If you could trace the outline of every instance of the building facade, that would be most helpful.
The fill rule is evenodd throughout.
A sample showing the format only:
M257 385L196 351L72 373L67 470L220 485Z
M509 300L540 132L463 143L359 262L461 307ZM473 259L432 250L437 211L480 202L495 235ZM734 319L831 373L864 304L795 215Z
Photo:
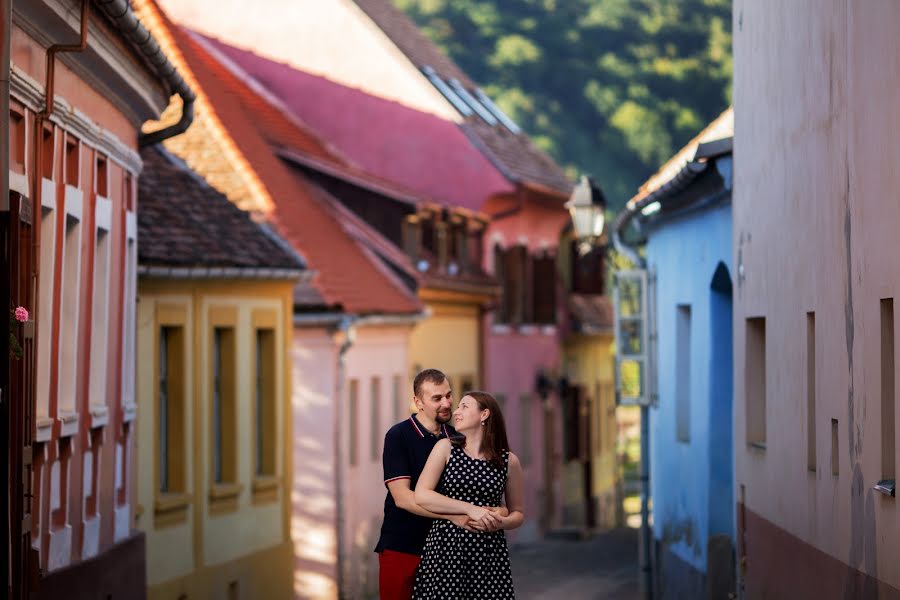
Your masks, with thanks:
M146 532L149 598L196 597L292 598L291 489L291 369L288 361L291 344L293 288L303 268L302 261L166 150L158 146L142 151L144 165L138 197L142 209L138 223L140 236L137 329L138 399L143 409L138 425L138 526Z
M9 196L1 199L9 249L12 305L27 308L31 318L11 329L23 354L10 362L9 414L10 466L10 597L39 597L145 597L144 537L134 530L135 438L138 408L135 390L135 313L137 258L137 184L142 162L138 152L143 122L157 118L173 92L190 99L188 90L127 7L95 6L92 2L15 2L9 34L10 97L9 106Z
M776 2L735 2L734 9L736 170L733 215L734 296L735 482L742 581L745 597L900 598L900 575L894 567L900 547L896 538L897 508L894 493L897 444L895 309L900 273L892 252L900 213L892 199L899 184L893 162L899 150L896 102L898 57L893 25L900 20L900 6L890 2L863 3L840 0L808 7Z
M655 368L657 402L650 408L650 490L653 501L653 523L655 588L661 598L720 598L734 592L735 548L733 501L732 418L732 331L733 279L731 210L733 114L730 108L663 166L625 207L646 237L646 266L652 292L651 336L657 338Z

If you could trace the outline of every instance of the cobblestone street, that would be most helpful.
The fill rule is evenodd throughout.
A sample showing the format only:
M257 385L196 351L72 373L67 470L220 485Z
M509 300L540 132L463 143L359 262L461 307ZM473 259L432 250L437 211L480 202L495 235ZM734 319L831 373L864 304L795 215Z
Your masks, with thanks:
M551 539L532 544L513 547L511 553L513 575L517 598L521 600L583 600L587 599L632 600L639 597L637 554L637 529L620 529L595 536L588 540L573 540Z

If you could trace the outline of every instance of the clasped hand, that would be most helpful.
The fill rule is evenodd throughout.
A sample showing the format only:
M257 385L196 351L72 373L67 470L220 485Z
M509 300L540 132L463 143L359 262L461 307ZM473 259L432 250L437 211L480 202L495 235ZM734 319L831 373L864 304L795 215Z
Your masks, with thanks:
M456 515L450 518L455 525L469 531L488 532L492 532L502 529L503 523L503 517L500 513L501 508L493 507L481 507L472 505L467 515Z

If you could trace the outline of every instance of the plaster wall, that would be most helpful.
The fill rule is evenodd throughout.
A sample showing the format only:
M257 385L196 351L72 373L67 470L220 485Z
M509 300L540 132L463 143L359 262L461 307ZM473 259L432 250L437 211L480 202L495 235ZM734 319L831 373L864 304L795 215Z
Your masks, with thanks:
M656 315L658 342L657 374L659 402L650 412L651 491L653 502L653 531L657 540L680 559L703 574L707 568L707 541L710 536L710 506L717 506L730 515L733 506L729 460L727 480L715 486L710 478L710 464L716 455L731 452L730 439L721 440L716 437L717 430L731 431L731 411L715 411L713 404L731 406L731 394L713 388L713 378L725 369L730 378L731 364L713 353L716 342L723 337L730 339L730 323L713 323L711 282L720 263L731 272L731 207L726 205L678 218L650 231L647 247L648 268L656 275ZM678 435L679 385L685 385L683 399L687 401L687 435ZM686 306L690 309L689 331L678 331L679 306L684 316ZM680 339L679 335L689 334L689 344ZM688 371L679 371L686 363ZM723 332L716 325L725 325Z
M900 266L894 253L900 210L892 199L900 185L900 175L894 165L900 149L900 112L895 101L900 89L900 55L897 51L895 24L900 21L900 5L888 0L866 2L851 0L787 3L776 0L737 0L734 5L735 137L734 255L738 272L735 291L735 454L737 498L753 514L810 549L806 557L821 554L894 588L900 587L900 574L895 567L900 546L896 536L883 534L898 529L897 500L873 491L872 486L885 476L881 451L888 441L882 433L881 337L897 335L881 328L880 301L900 293ZM747 445L746 321L750 316L766 318L765 445ZM757 596L766 586L766 572L752 569L760 557L748 554L748 589ZM815 311L815 361L807 365L807 313ZM814 428L807 427L808 369L813 369L815 400ZM807 441L814 431L815 469L808 468Z

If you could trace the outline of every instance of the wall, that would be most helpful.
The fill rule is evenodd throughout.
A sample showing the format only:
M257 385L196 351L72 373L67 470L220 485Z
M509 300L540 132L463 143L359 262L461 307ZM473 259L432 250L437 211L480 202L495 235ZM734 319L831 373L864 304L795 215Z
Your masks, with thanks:
M702 591L707 573L708 541L713 533L732 534L733 524L716 522L724 531L710 531L711 510L731 515L732 497L730 460L725 459L723 466L712 462L731 450L730 436L720 436L731 429L730 359L721 355L721 340L730 340L731 318L722 318L718 299L714 318L711 284L720 265L731 272L731 206L725 205L673 219L650 231L647 246L648 268L657 275L656 304L658 343L658 405L650 410L651 494L653 501L653 531L663 553L660 577L664 597L695 596ZM679 306L690 306L689 345L678 329ZM682 422L687 426L679 437L679 389L688 404ZM715 484L711 478L711 471L716 473Z
M141 412L138 439L138 497L142 512L136 521L147 536L147 575L151 598L167 598L183 593L191 597L223 597L233 584L241 595L280 598L290 597L291 552L288 520L291 484L291 458L284 440L290 439L290 374L286 368L287 350L290 346L291 282L195 281L141 280L138 319L138 375ZM158 379L159 327L176 323L182 327L185 340L183 370L184 426L183 449L184 489L165 494L158 493L159 464ZM233 489L225 495L224 485L212 483L210 383L212 322L223 310L234 316L236 358L234 376L236 431L234 438L236 470ZM276 360L273 380L277 399L272 442L275 450L274 475L257 476L253 463L255 454L254 366L256 362L254 328L265 315L266 327L274 327Z
M346 597L361 598L377 592L377 556L373 551L380 533L386 490L383 481L382 458L383 438L388 428L408 414L412 380L405 371L411 326L363 326L356 327L356 338L345 357L344 381L339 382L338 357L340 339L324 328L296 328L293 351L294 371L294 452L295 475L292 523L295 559L294 586L295 598L337 598L336 567L336 458L334 450L335 399L340 385L343 399L341 426L344 459L341 497L343 504ZM351 380L357 381L357 411L351 416L349 397ZM372 378L380 381L378 409L373 411ZM350 465L351 436L357 453L355 465ZM399 385L394 393L395 377ZM353 422L357 429L353 436Z
M462 119L458 113L352 0L334 0L327 2L315 0L268 0L257 5L251 16L241 0L161 0L160 5L177 22L191 28L307 72L323 76L347 86L361 89L370 94L398 102L411 108L457 122Z
M881 534L898 527L896 500L871 489L884 475L881 462L882 449L896 447L895 435L882 435L882 423L896 427L896 409L890 422L881 416L881 335L896 337L896 331L881 331L880 300L898 296L900 265L893 257L900 209L890 200L900 185L900 175L894 167L899 150L900 114L894 100L900 88L896 74L900 65L894 26L900 19L900 5L889 1L836 0L803 4L739 0L734 6L736 158L734 250L740 273L735 296L735 442L736 484L745 518L748 559L746 586L749 597L759 597L774 586L795 590L803 573L765 570L766 557L783 558L781 547L789 548L816 574L828 568L839 575L820 597L848 597L860 581L900 589L900 573L894 568L900 547L895 536ZM766 317L766 439L764 447L747 445L745 318ZM815 359L807 366L807 312L815 311ZM808 427L807 376L811 367L815 405L814 427ZM806 448L813 432L815 469L810 469Z

